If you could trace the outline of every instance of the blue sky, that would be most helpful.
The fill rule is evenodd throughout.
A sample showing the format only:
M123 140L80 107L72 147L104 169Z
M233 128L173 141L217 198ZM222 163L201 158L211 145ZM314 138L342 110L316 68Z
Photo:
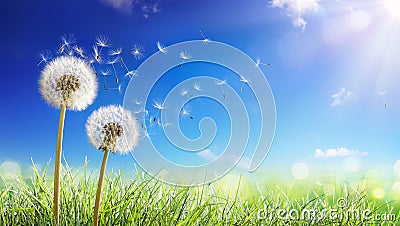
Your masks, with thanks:
M185 41L202 39L200 29L209 39L226 43L239 49L255 60L272 64L268 67L260 65L271 87L275 100L277 117L275 138L270 152L261 169L266 170L279 166L290 170L295 162L304 162L310 165L325 165L329 162L340 162L350 156L360 159L364 169L379 164L393 164L400 156L398 139L400 123L400 88L398 55L400 51L400 4L390 0L346 1L322 1L310 0L299 2L292 0L269 1L265 0L249 1L239 0L227 1L190 1L176 0L135 3L131 0L109 1L22 1L1 1L0 14L2 52L0 58L2 85L0 96L1 113L0 122L0 163L7 160L29 165L30 157L42 164L54 157L58 116L58 110L49 106L42 100L38 91L38 79L44 64L38 65L41 51L49 50L55 54L63 34L74 34L78 43L89 51L98 35L107 35L114 47L123 47L127 66L134 71L145 59L157 51L156 42L160 41L166 46ZM67 112L64 142L64 154L70 164L80 166L86 155L95 164L100 163L102 155L88 142L84 128L85 121L92 111L105 104L123 103L123 95L114 90L105 91L101 89L95 103L82 112ZM130 155L111 157L109 165L131 167L133 161ZM138 43L144 46L144 59L138 60L125 53ZM202 116L201 109L194 108L192 112ZM124 79L121 83L126 87L128 80ZM190 133L198 131L182 128ZM241 85L232 81L232 87Z

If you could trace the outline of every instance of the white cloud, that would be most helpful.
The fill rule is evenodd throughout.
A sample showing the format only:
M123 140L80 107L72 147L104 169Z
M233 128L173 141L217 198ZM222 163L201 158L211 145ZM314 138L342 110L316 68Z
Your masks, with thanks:
M197 153L199 156L209 161L213 160L217 158L217 155L213 153L210 149L205 149Z
M0 173L4 179L10 179L10 180L18 178L20 175L21 177L21 170L19 164L15 162L11 161L5 161L0 164Z
M129 13L132 11L134 4L134 0L98 0L105 5L113 8L120 11L125 13Z
M348 150L347 148L341 147L342 148L331 149L327 149L325 152L320 149L316 149L315 154L311 157L316 158L327 158L338 157L357 156L365 156L369 154L366 152L361 152L357 150Z
M321 6L319 3L320 0L272 0L270 3L272 7L280 8L285 10L288 15L288 16L292 17L293 21L292 22L294 26L303 28L304 30L307 23L304 18L304 15L316 12L319 8L320 10Z
M332 95L331 97L333 100L333 102L331 104L332 107L341 105L342 104L346 102L352 97L352 93L344 88L341 88L338 92Z
M150 16L148 15L152 13L154 14L160 12L159 5L159 4L156 0L150 1L146 1L126 0L98 0L105 5L113 8L121 12L129 14L130 13L136 8L142 11L144 17L147 18Z

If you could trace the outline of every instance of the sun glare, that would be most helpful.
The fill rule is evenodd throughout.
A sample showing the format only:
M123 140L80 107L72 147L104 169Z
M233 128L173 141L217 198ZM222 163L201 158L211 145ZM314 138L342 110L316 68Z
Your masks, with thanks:
M391 17L395 18L400 19L400 0L384 0L384 4L386 9Z

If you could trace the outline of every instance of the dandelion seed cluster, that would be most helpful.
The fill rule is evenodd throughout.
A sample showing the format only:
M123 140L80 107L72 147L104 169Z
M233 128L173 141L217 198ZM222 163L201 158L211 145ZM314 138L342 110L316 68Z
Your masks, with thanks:
M112 105L102 107L92 113L87 120L86 127L88 137L90 142L97 148L104 151L111 151L114 153L117 151L124 154L134 149L139 141L139 128L135 118L132 117L132 113L120 106Z
M39 82L40 88L39 90L44 100L51 105L57 108L64 106L72 110L80 111L86 109L88 105L92 104L97 95L98 84L95 72L91 66L82 59L72 56L61 56L55 59L46 65L41 74Z

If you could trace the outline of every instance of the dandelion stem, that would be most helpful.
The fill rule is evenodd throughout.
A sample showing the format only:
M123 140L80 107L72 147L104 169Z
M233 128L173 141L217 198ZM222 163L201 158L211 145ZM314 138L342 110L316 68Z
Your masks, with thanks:
M104 174L108 157L109 153L109 151L104 151L104 154L101 168L99 178L97 190L95 203L94 214L94 226L98 226L99 222L99 216L100 202L102 186L103 182Z
M63 132L66 109L66 105L61 105L60 115L58 129L58 134L57 138L56 151L55 170L54 175L54 206L53 208L55 220L55 225L58 226L59 224L59 210L60 188L60 167L61 163L62 147Z

